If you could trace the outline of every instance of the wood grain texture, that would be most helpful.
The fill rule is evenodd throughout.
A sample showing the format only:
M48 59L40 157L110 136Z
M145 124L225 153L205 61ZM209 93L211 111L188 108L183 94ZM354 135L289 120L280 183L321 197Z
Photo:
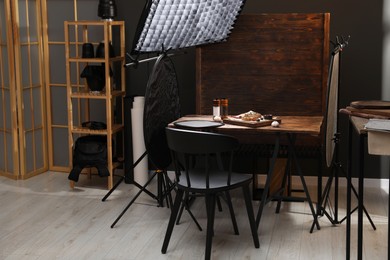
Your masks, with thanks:
M214 131L235 136L241 143L262 144L267 143L274 144L275 134L282 134L281 143L283 144L287 144L285 137L286 132L296 134L301 138L295 143L299 145L307 144L307 140L311 140L315 144L320 145L320 135L322 126L323 118L322 116L280 116L281 124L277 128L270 126L266 126L254 128L245 126L226 124L220 127L213 129ZM195 120L212 120L212 116L204 115L189 115L178 119L178 121Z
M197 48L197 110L197 114L212 114L212 98L225 97L229 99L229 113L233 115L252 110L263 114L286 115L322 115L325 110L325 94L327 79L329 52L329 14L262 14L258 15L241 15L230 37L226 42Z
M264 114L271 114L275 116L290 115L323 115L326 107L325 103L329 61L329 31L330 13L313 13L307 14L288 13L284 14L244 14L240 16L227 42L199 47L196 52L196 114L212 114L212 99L225 97L229 99L229 114L236 115L251 110ZM298 137L298 142L317 147L322 141L322 136L315 137Z
M161 248L171 209L158 207L150 197L142 195L123 217L115 228L111 230L110 225L139 189L132 185L121 184L105 203L100 200L108 192L104 187L106 182L104 178L81 179L74 190L70 189L65 173L48 172L27 180L16 181L0 176L0 259L37 259L41 260L62 259L121 260L142 259L149 260L168 259L172 260L191 259L204 259L205 231L199 231L185 211L179 225L175 226L170 244L166 255L161 254ZM307 203L297 202L283 202L280 214L275 214L276 202L270 202L265 208L259 229L260 249L254 249L241 190L232 192L232 201L237 218L240 235L234 235L226 204L222 202L223 212L216 211L215 233L213 240L212 259L266 259L270 260L287 259L307 260L316 259L345 259L345 223L338 225L331 225L325 216L320 219L321 229L310 233L312 217ZM365 205L377 227L377 231L373 231L368 221L364 220L364 259L387 259L387 210L388 189L381 190L379 180L375 184L365 186ZM192 211L202 226L206 225L206 212L203 199L197 199L191 206ZM341 218L345 215L345 181L340 183L340 197L339 212ZM315 197L317 178L308 178L309 192ZM356 241L356 233L357 213L352 214L352 241ZM351 259L356 259L356 243L352 243L351 252ZM150 187L152 192L156 190L155 181ZM260 203L253 200L255 211ZM301 188L297 180L294 188ZM354 196L352 205L357 205ZM333 188L330 197L333 199Z

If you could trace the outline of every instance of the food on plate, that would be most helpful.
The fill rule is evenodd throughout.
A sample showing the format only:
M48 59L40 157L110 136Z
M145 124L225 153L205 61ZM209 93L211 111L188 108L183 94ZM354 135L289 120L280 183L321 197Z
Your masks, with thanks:
M245 121L257 121L260 117L261 119L261 114L251 110L252 111L249 111L243 114L241 114L241 119Z

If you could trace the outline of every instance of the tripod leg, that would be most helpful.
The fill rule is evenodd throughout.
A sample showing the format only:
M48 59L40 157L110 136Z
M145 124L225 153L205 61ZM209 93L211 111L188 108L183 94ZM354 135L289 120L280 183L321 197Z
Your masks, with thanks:
M366 209L364 205L363 206L363 211L365 214L371 225L374 230L376 230L376 226L373 221L370 215ZM356 197L358 197L358 194L356 190L352 184L351 183L351 188ZM351 211L351 214L358 209L356 207L355 209ZM345 219L346 221L346 217L345 217L339 222L342 223Z
M322 193L323 195L322 186L322 179L323 175L322 164L322 158L323 156L322 151L318 162L318 171L319 175L317 179L317 200L316 215L314 220L310 229L310 233L312 233L314 230L315 224L317 220L318 222L318 218L322 213L322 206L323 200Z
M103 203L112 193L121 183L125 178L124 179L124 175L109 191L102 199Z
M140 195L141 193L145 191L146 186L149 185L149 184L156 175L157 173L156 171L152 176L138 192L135 196L129 203L125 208L120 214L114 222L112 223L111 227L112 229L115 225L121 218L130 207Z
M104 202L112 193L122 182L124 179L125 181L125 176L122 176L122 177L103 198L102 201ZM147 154L146 150L137 160L133 165L132 168L132 170L138 165Z
M370 215L366 209L364 205L363 206L363 210L371 225L374 230L376 230L376 227L371 218ZM351 188L356 197L358 198L358 194L356 190L352 184L351 187Z
M371 225L374 230L376 230L376 227L370 215L366 209L364 205L361 207L363 208L363 212L364 212ZM359 196L353 184L351 182L351 189L354 194L357 197L355 198L359 198ZM346 217L341 221L340 222L340 223L344 221L346 218ZM344 174L346 173L344 172L343 172ZM352 212L351 213L352 215Z
M229 191L226 191L225 193L226 199L231 217L232 222L233 226L234 232L236 235L240 235L239 234L237 223L235 216L235 215L232 203L231 198Z

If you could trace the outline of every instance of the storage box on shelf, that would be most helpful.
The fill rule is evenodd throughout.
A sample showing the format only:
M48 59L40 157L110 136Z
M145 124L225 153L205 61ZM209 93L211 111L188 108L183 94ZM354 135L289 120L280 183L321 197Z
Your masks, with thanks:
M123 98L125 94L125 75L124 71L125 59L125 30L123 21L64 21L65 35L66 68L69 141L69 158L73 158L73 147L77 137L84 135L105 135L107 139L107 167L109 172L108 181L108 189L113 188L113 171L121 165L120 160L114 160L114 156L123 157L123 131L124 127L123 106ZM106 129L93 130L81 124L88 121L101 121L107 125ZM94 83L98 83L98 87L100 91L96 91ZM74 188L74 181L71 181L70 186ZM86 172L90 173L95 169L91 168ZM85 56L86 47L90 48ZM70 168L72 168L72 160L70 160ZM97 69L97 74L91 69Z

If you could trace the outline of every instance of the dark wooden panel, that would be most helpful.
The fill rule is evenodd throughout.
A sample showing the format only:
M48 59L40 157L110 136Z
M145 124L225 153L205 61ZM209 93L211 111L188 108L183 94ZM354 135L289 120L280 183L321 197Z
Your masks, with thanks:
M229 114L239 114L250 110L277 115L323 115L325 108L325 101L329 54L329 14L288 14L271 14L241 15L227 42L197 48L197 93L196 102L198 114L212 114L212 99L218 97L225 97L229 99Z

